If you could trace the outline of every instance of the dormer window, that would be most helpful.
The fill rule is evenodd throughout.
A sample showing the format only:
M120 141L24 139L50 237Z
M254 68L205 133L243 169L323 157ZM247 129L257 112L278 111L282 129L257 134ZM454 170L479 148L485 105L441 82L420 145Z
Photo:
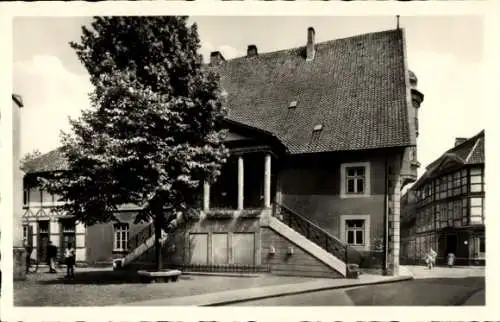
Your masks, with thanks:
M322 128L323 128L322 124L318 124L316 125L315 125L312 132L310 144L317 144L319 140Z
M297 101L295 100L293 101L291 101L289 105L289 109L292 109L297 107Z

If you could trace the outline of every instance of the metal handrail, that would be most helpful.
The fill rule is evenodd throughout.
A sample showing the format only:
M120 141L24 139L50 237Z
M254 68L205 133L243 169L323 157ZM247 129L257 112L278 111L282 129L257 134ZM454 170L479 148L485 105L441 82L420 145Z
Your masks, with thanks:
M287 224L284 217L282 221L291 228L294 229L292 222L291 216L296 217L294 218L305 224L306 232L297 231L308 239L324 249L347 264L349 264L349 250L356 253L358 259L361 259L359 252L325 230L312 222L308 219L289 208L284 205L276 203L275 206L280 207L280 213L284 212L290 216ZM311 237L311 227L316 231L314 232L321 234L316 240ZM336 247L333 250L330 246ZM276 216L276 208L274 212Z
M148 239L154 234L154 227L153 223L150 223L128 239L128 246L129 250L132 250L136 248L143 243Z
M302 220L306 222L310 225L319 230L323 231L324 234L342 244L346 244L345 243L319 226L308 219L302 215L284 205L280 204L276 204L280 207L283 208L289 212L291 212L294 216L298 217Z

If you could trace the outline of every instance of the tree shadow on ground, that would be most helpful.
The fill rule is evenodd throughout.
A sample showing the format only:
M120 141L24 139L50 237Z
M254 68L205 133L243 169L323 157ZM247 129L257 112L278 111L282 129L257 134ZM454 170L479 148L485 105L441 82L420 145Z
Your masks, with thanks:
M75 272L75 276L72 278L59 277L54 279L48 280L37 281L38 284L48 285L61 284L70 284L93 285L129 284L143 284L139 276L136 271L89 271L87 272ZM192 277L184 275L179 276L179 280L191 280Z
M396 283L373 285L346 290L345 293L351 298L355 305L374 306L396 306L400 305L409 306L449 306L464 305L467 300L478 291L485 288L485 277L468 277L460 278L452 277L448 278L440 277L435 278L422 278Z

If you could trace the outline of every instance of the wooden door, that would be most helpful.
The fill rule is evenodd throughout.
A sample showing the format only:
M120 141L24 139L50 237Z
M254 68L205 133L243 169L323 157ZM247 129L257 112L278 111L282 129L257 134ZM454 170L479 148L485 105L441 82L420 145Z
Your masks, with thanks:
M216 265L221 265L228 264L228 233L212 233L212 239L211 244L213 264Z
M234 233L232 236L232 260L235 265L254 265L255 253L255 240L254 233Z
M49 221L39 221L38 224L39 227L38 232L38 237L37 258L40 264L41 263L47 263L48 260L47 255L47 247L49 243L50 239L49 225Z
M193 233L189 235L189 246L190 253L189 264L194 265L208 265L208 233Z

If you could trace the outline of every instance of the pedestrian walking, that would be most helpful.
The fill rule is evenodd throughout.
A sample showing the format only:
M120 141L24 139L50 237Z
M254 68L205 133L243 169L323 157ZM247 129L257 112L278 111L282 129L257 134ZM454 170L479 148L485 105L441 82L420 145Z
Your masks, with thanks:
M425 259L426 264L429 269L432 269L435 264L435 262L437 254L432 248L430 248L428 253L426 254Z
M450 267L450 268L454 265L455 259L455 255L454 253L450 253L448 254L447 263L448 267Z
M25 244L26 256L25 261L26 259L25 268L25 272L27 273L29 272L29 268L31 264L31 256L33 249L33 248L30 244L26 243Z
M55 268L55 263L57 256L57 247L51 242L53 241L49 241L49 245L47 247L47 254L49 262L49 273L57 273L56 269Z
M74 277L75 254L75 249L73 248L71 243L67 243L67 247L65 250L65 262L67 270L66 278L67 277Z

